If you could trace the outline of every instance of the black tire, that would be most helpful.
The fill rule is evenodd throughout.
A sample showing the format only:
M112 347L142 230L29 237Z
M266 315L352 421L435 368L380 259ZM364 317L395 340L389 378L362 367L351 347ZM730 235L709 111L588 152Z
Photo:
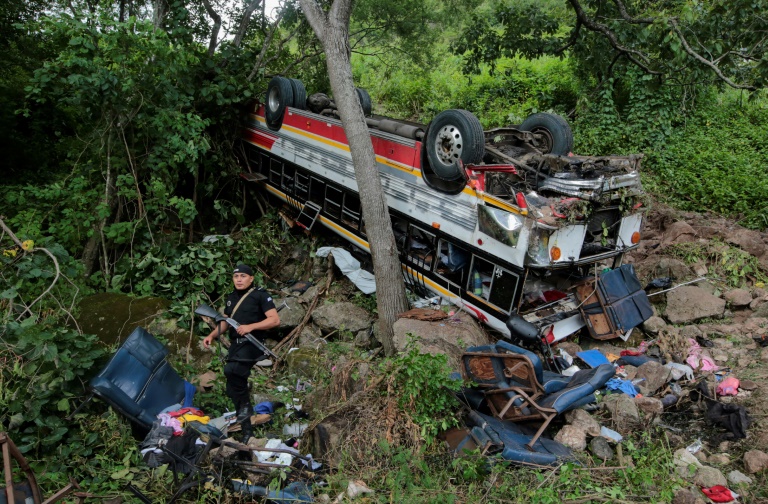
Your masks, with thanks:
M292 87L293 96L292 107L303 110L306 110L307 95L305 86L301 80L291 78L290 80Z
M371 99L369 93L365 89L359 88L355 88L356 92L364 113L366 117L372 115L372 104Z
M566 120L562 117L558 115L549 113L537 113L531 115L523 121L519 128L520 130L529 131L537 135L537 147L543 154L568 155L573 149L573 136L572 131Z
M275 76L270 81L268 87L266 101L266 121L269 128L273 130L279 130L282 124L285 111L287 107L293 105L293 87L290 79L283 77Z
M462 165L480 163L484 155L484 136L482 127L478 119L471 113L465 110L451 109L439 113L429 125L426 138L426 155L429 166L436 176L447 181L454 181L466 176Z

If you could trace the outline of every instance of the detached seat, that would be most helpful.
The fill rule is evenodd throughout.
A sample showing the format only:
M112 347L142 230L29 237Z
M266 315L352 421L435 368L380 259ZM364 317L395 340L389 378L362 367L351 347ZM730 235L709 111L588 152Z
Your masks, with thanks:
M166 360L168 350L151 334L141 327L137 327L128 337L104 368L90 381L89 386L92 392L134 423L147 430L151 428L153 422L161 411L170 406L184 403L186 382L176 372Z
M469 348L462 356L464 378L475 382L483 391L485 401L495 418L515 422L542 421L541 426L526 445L529 450L534 450L537 440L555 417L563 413L594 401L594 392L602 387L616 372L611 364L605 364L593 369L583 370L576 373L562 387L562 380L558 380L548 391L542 383L543 371L537 368L529 353L498 352L499 345Z

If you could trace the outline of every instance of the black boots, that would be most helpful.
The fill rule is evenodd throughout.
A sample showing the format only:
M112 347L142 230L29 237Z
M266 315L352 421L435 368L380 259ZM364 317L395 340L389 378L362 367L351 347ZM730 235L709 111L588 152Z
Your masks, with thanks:
M251 421L252 407L250 403L246 403L237 410L236 420L241 426L241 442L246 445L248 441L253 435L253 431Z

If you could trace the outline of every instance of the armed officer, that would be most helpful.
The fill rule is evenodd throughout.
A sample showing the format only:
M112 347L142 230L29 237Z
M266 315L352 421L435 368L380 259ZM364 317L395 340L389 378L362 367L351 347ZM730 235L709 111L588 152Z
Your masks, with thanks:
M253 271L248 265L240 264L233 270L234 291L228 295L224 312L226 316L235 320L241 325L236 329L230 326L229 335L231 342L224 370L226 381L226 394L234 403L238 421L242 427L242 442L246 443L253 433L250 421L252 410L248 384L248 379L253 365L264 357L264 353L244 337L249 333L263 342L268 330L279 326L280 319L272 298L263 288L253 286ZM222 321L203 341L204 347L209 348L211 344L227 327L227 321Z

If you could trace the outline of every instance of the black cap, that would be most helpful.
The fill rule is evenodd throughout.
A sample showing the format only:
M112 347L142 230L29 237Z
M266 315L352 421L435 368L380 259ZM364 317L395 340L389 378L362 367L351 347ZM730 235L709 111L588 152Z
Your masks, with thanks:
M233 274L238 273L244 273L250 276L253 276L253 270L248 266L244 264L238 264L235 269L234 268Z

